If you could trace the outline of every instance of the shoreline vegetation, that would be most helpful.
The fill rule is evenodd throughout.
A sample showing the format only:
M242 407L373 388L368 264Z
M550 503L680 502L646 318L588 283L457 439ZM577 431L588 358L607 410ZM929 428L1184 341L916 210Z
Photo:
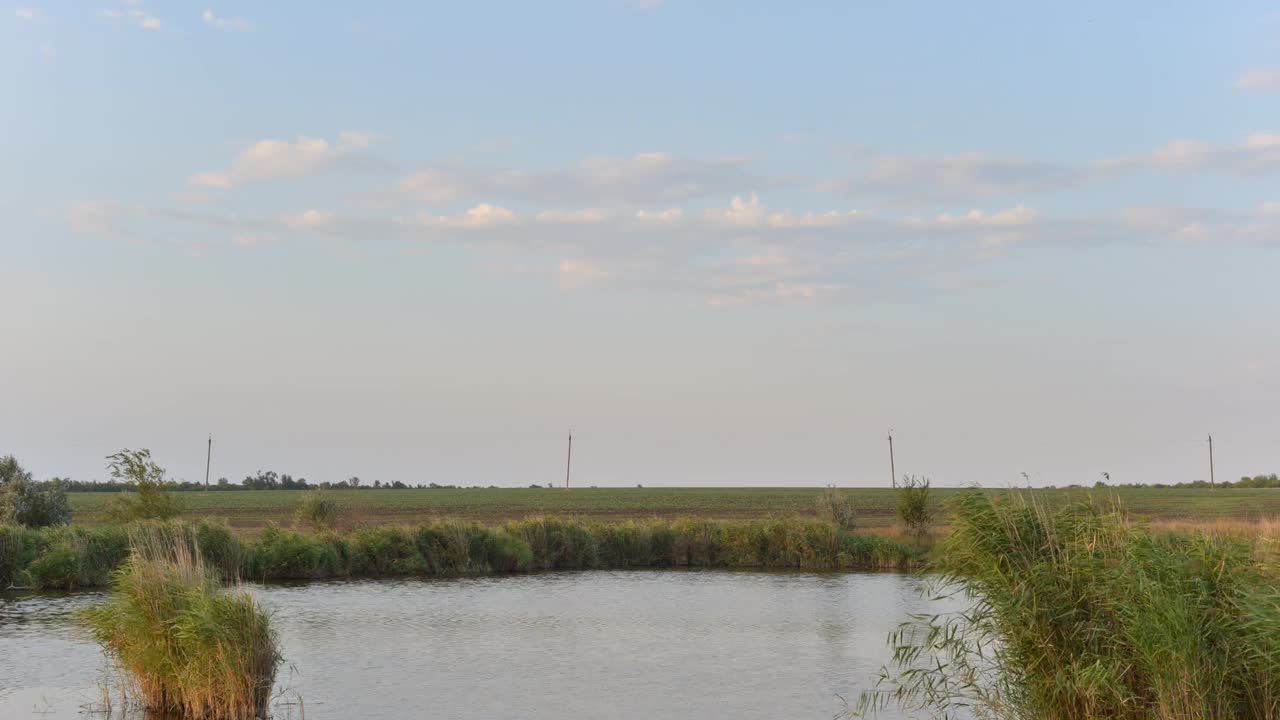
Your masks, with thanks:
M1167 531L1134 520L1111 498L1051 510L1033 496L970 493L953 502L950 532L940 540L934 563L936 595L966 601L963 611L918 618L900 627L888 640L895 656L874 690L861 696L855 715L871 716L891 705L909 711L913 717L1082 720L1277 720L1280 716L1280 535L1274 522L1248 533L1213 525Z
M90 527L72 525L37 529L0 525L0 586L61 591L109 586L114 572L130 559L131 535L141 531L168 532L190 537L196 556L225 577L256 581L497 574L548 570L689 567L833 570L909 570L921 567L926 553L922 546L840 527L831 522L796 518L743 521L721 521L692 518L607 524L561 517L533 517L492 526L460 521L442 521L413 527L386 525L343 531L311 531L270 526L255 537L242 536L222 522L148 521Z

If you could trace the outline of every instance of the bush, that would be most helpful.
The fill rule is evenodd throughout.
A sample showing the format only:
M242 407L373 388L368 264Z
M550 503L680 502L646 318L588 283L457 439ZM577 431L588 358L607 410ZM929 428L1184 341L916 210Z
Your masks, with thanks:
M24 470L13 455L0 457L0 523L10 523L36 528L68 524L71 518L71 511L64 489L59 481L40 483L33 480L30 472Z
M109 457L109 469L113 479L130 485L134 491L132 495L122 494L112 499L107 508L107 515L118 522L172 518L180 512L179 500L168 490L164 470L151 460L149 449L135 450L125 449Z
M927 477L918 479L914 476L905 477L899 491L898 514L906 530L918 540L924 538L929 532L934 521L933 510L930 500L930 482Z
M818 516L822 519L846 530L853 531L856 526L856 511L847 496L841 493L833 485L825 488L817 503Z
M135 536L130 560L113 581L113 596L105 603L82 612L79 616L133 686L133 693L150 711L206 720L247 720L265 717L277 666L281 660L268 615L247 592L225 592L217 575L183 542L163 533L143 533Z
M342 506L328 493L323 489L306 492L303 496L295 513L295 522L301 525L308 526L315 530L326 530L333 529L336 523L343 513Z

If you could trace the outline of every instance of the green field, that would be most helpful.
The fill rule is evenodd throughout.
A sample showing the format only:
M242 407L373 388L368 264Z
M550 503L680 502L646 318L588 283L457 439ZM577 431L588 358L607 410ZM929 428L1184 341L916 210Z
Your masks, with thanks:
M387 490L338 490L330 491L348 510L348 524L417 523L433 519L452 518L497 523L507 519L546 514L582 516L604 521L689 516L725 519L741 519L814 514L819 488L678 488L482 489ZM1221 519L1253 520L1280 516L1280 489L1173 489L1121 488L1102 490L1044 490L1037 493L1042 500L1053 505L1114 494L1131 513L1156 520L1204 522ZM296 491L234 491L178 492L185 516L223 518L238 528L259 528L271 523L288 524L303 493ZM859 523L865 527L886 527L894 524L896 493L886 488L844 489L859 511ZM76 522L96 524L102 521L101 511L112 493L74 493L70 495ZM940 509L960 490L936 488L933 492Z

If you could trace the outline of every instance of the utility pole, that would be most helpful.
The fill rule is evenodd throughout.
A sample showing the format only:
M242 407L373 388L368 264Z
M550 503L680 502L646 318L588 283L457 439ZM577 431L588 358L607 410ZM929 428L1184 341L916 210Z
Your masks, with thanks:
M889 451L891 466L891 487L896 488L897 487L896 482L896 469L894 461L893 438L891 428L888 433L888 439Z
M570 428L568 436L568 449L566 463L566 468L565 489L568 490L570 486L570 474L572 450L572 432Z
M206 490L209 488L209 479L211 459L211 446L212 444L211 433L208 438L205 484Z
M1212 490L1215 486L1213 452L1213 444L1212 435L1208 434L1208 446L1210 470L1210 480L1211 488Z

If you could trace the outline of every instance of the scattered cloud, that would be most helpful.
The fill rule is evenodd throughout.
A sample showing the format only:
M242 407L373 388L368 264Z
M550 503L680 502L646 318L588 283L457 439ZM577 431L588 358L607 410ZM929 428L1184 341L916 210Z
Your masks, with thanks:
M1053 163L1018 159L999 159L976 153L968 153L935 158L916 156L886 156L875 159L869 170L862 175L821 184L820 189L853 195L883 198L895 204L918 204L961 201L1006 195L1057 190L1071 186L1083 178L1079 169Z
M541 211L535 217L535 222L550 224L592 224L606 222L610 217L609 211L597 208L590 208L576 211Z
M625 156L605 156L589 157L570 169L560 170L481 169L468 167L446 166L427 168L405 176L395 186L370 197L371 204L381 206L416 204L447 204L461 199L502 198L561 204L645 204L673 202L741 191L745 187L773 187L788 181L781 179L758 178L749 173L747 158L707 159L687 158L661 152L651 152Z
M992 213L988 213L978 209L974 209L962 214L954 214L944 213L932 218L909 217L902 220L904 225L918 227L928 226L939 227L1000 227L1023 226L1035 223L1041 218L1039 212L1020 205L1014 208Z
M514 224L517 218L513 212L506 208L485 203L473 207L458 215L434 215L424 212L420 213L418 217L419 223L425 227L440 228L484 228Z
M294 142L272 139L258 141L242 151L230 167L222 170L199 173L190 182L201 187L226 189L252 182L279 178L308 176L324 172L345 161L354 153L369 146L372 140L369 135L357 132L342 132L334 143L321 138L300 137Z
M799 228L834 227L857 221L865 216L860 214L855 210L795 214L790 211L771 211L762 204L757 195L753 193L747 199L740 196L733 197L727 208L708 209L704 214L704 218L712 224L739 228Z
M15 16L20 19L29 21L37 18L37 12L34 8L26 7L22 7L15 10Z
M205 25L219 30L231 32L252 32L255 28L254 23L242 17L221 17L217 15L210 9L205 9L201 16L201 20Z
M637 9L645 11L651 11L659 9L665 4L665 0L628 0L628 4Z
M1189 139L1177 139L1157 148L1149 154L1100 162L1095 166L1103 174L1143 172L1184 173L1211 173L1241 176L1253 176L1280 172L1280 133L1256 132L1247 136L1242 143L1228 145Z
M1248 70L1237 77L1234 83L1234 87L1241 90L1255 91L1272 90L1280 90L1280 67L1268 67Z
M142 0L122 0L120 8L103 9L98 12L98 18L114 22L120 22L127 21L141 29L152 31L161 30L163 26L162 21L150 14L143 6Z

